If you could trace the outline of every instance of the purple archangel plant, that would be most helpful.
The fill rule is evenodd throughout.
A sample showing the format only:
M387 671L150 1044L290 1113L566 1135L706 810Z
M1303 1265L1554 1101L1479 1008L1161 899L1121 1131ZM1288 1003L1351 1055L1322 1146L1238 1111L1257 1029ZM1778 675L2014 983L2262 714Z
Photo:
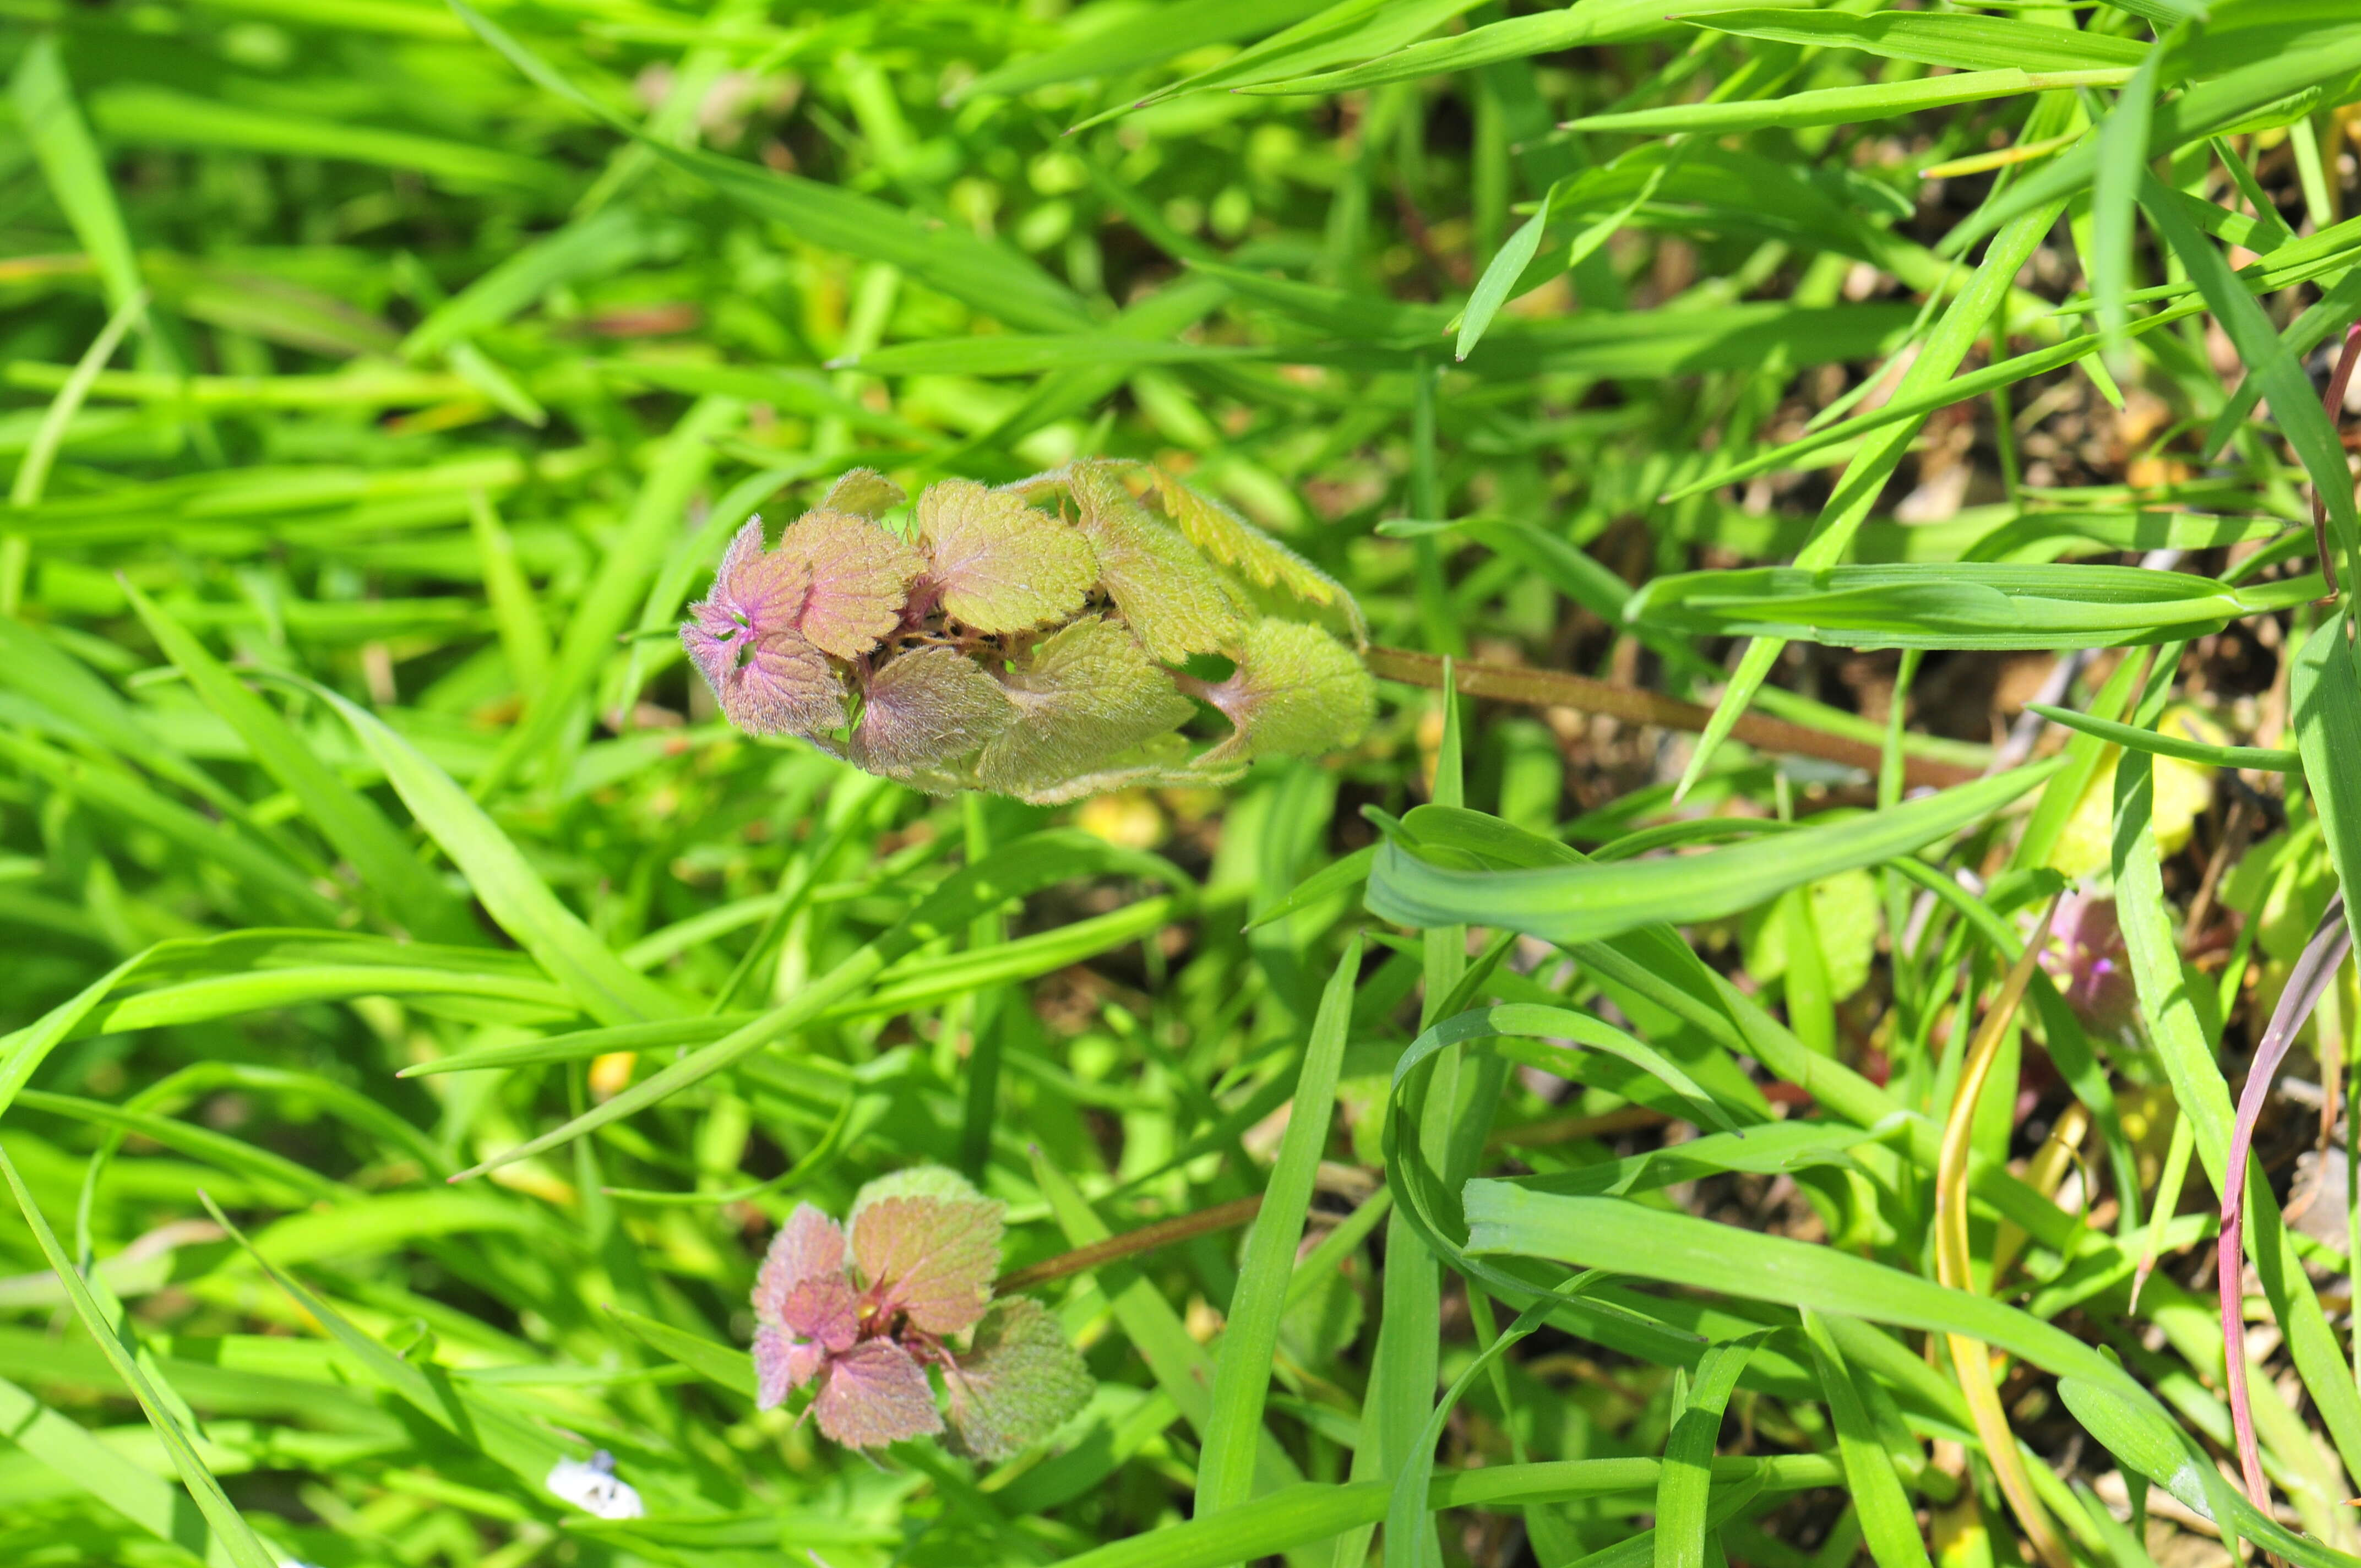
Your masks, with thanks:
M808 1384L815 1389L808 1411L825 1436L846 1446L868 1448L946 1431L927 1368L938 1369L949 1398L950 1429L959 1448L987 1460L1006 1458L1049 1433L1088 1403L1093 1381L1050 1314L1030 1297L993 1298L1001 1253L1002 1208L948 1168L917 1168L873 1180L859 1190L846 1227L807 1204L799 1204L774 1238L752 1293L758 1325L752 1349L761 1408L772 1409Z
M731 541L709 597L693 606L682 639L731 723L752 734L801 736L873 773L939 795L977 788L1046 805L1126 786L1228 783L1257 755L1317 755L1356 744L1374 715L1374 685L1356 651L1367 641L1358 608L1341 585L1229 510L1148 464L1088 460L1005 487L947 478L921 493L908 537L880 521L904 496L880 474L855 469L767 549L759 517ZM1229 728L1203 745L1184 734L1203 703Z

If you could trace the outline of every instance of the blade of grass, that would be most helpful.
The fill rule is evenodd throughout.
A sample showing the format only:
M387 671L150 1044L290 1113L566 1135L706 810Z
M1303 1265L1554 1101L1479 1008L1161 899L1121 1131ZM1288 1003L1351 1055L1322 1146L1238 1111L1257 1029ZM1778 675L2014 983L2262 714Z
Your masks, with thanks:
M1285 1134L1246 1248L1225 1320L1198 1469L1194 1518L1236 1506L1250 1497L1280 1321L1319 1160L1333 1120L1334 1097L1359 970L1361 946L1357 934L1347 940L1313 1018Z
M0 1151L0 1176L5 1178L40 1251L62 1283L78 1319L105 1355L111 1367L137 1400L183 1484L237 1568L277 1568L277 1558L264 1547L196 1452L170 1407L161 1398L66 1254L12 1161Z

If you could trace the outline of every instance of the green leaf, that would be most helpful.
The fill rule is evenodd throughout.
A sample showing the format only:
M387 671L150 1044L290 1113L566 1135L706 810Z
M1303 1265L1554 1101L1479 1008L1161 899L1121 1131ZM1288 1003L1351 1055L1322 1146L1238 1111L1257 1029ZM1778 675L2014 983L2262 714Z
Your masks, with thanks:
M2063 203L2026 214L1995 239L1971 280L1946 310L1894 392L1897 400L1919 396L1950 379L2008 295L2016 273L2043 241L2063 208ZM1849 462L1795 562L1797 567L1816 570L1835 565L1843 557L1896 467L1916 441L1922 421L1908 419L1870 438ZM1690 758L1675 794L1684 795L1697 783L1768 674L1784 644L1773 640L1757 640L1746 648ZM2037 108L2025 135L2050 135L2064 115Z
M1454 350L1455 359L1464 361L1481 338L1527 268L1536 256L1548 224L1553 189L1544 192L1538 209L1501 247L1488 264L1469 297Z
M139 1365L133 1344L127 1345L63 1250L13 1162L0 1152L0 1175L5 1177L44 1257L62 1283L78 1318L106 1357L113 1370L137 1399L183 1484L237 1568L276 1568L276 1560L257 1537L196 1453L173 1408L162 1398Z
M248 689L201 643L135 587L126 585L125 593L157 642L212 709L239 734L262 767L302 804L313 822L351 866L363 896L421 940L461 944L476 937L476 927L459 904L412 851L373 803L346 784L277 713Z
M1728 1399L1748 1362L1769 1331L1715 1343L1698 1364L1685 1407L1678 1411L1667 1442L1656 1495L1654 1568L1703 1568L1708 1560L1707 1530L1710 1486L1710 1465Z
M1080 37L1040 54L1024 57L989 71L955 90L954 102L986 94L1019 94L1042 86L1085 78L1108 77L1158 62L1205 45L1225 42L1293 22L1322 8L1327 0L1174 0L1110 27L1093 27L1087 18Z
M1293 76L1242 87L1238 91L1279 94L1338 93L1391 82L1422 79L1586 46L1628 42L1673 34L1676 23L1708 12L1759 5L1761 0L1692 0L1679 18L1666 15L1661 0L1579 0L1572 5L1487 23L1456 35L1422 41L1345 70Z
M2301 754L2295 751L2214 744L2135 728L2043 703L2030 703L2027 709L2071 729L2119 746L2208 766L2246 768L2280 773L2300 772L2303 767Z
M1813 47L1850 48L1878 56L1967 71L1999 69L2042 72L2138 66L2159 52L2136 40L2010 17L1890 10L1854 15L1840 11L1733 9L1698 14L1683 11L1672 18L1703 29Z
M1075 621L1041 641L1002 683L1016 711L1010 724L984 745L978 758L977 777L986 789L1053 800L1093 788L1093 773L1118 765L1126 753L1153 738L1170 733L1195 713L1194 707L1174 689L1170 675L1151 662L1129 630L1103 616Z
M1036 1300L1022 1296L995 1300L977 1325L972 1346L944 1376L950 1399L951 1427L961 1447L983 1459L1008 1459L1052 1433L1088 1405L1094 1385L1086 1366L1054 1318Z
M1074 527L1027 504L1012 493L992 490L972 480L950 479L932 485L918 498L918 531L927 558L927 583L951 616L983 633L1016 633L1066 618L1080 609L1097 572L1091 543Z
M1878 1568L1931 1568L1930 1559L1917 1528L1914 1509L1896 1475L1894 1460L1875 1429L1836 1338L1823 1314L1805 1307L1799 1314L1837 1438L1848 1488L1861 1523L1863 1541Z
M1111 869L1182 882L1167 862L1120 849L1076 831L1043 831L1017 839L949 878L893 927L798 990L788 1003L761 1014L561 1125L456 1176L453 1180L470 1179L563 1145L668 1098L811 1024L872 984L893 961L961 927L966 920L1059 882Z
M2361 27L2314 26L2298 47L2279 47L2157 106L2150 124L2143 162L2180 147L2227 131L2284 100L2361 71ZM1937 247L1938 254L1961 255L1980 238L2039 209L2066 201L2089 187L2096 175L2097 142L2087 141L2057 158L2032 177L1979 208L1948 234ZM2172 69L2164 79L2177 80L2186 70Z
M2188 639L2218 630L2233 620L2291 607L2317 597L2322 586L2316 576L2239 589L2191 575L2121 566L1980 563L1735 569L1658 576L1633 597L1625 614L1633 620L1696 636L1756 635L1863 648L2022 649L2136 646Z
M733 398L710 393L691 405L659 448L633 501L620 536L607 546L595 576L577 601L546 680L527 697L524 714L504 740L492 762L472 784L477 799L488 798L522 766L547 763L584 722L583 703L617 652L616 640L630 625L637 605L664 560L691 496L702 485L714 462L713 440L742 418L744 406Z
M2185 266L2272 408L2273 414L2324 502L2344 559L2344 576L2361 583L2361 517L2356 517L2352 479L2341 440L2301 365L2280 339L2257 302L2242 288L2221 251L2202 237L2152 174L2145 174L2140 197L2158 232Z
M1366 734L1376 715L1376 684L1357 656L1319 627L1271 618L1256 622L1246 632L1233 675L1201 691L1233 723L1234 734L1205 755L1208 765L1262 755L1316 757L1354 747Z
M2057 90L2124 85L2134 74L2130 67L2031 72L2015 69L1964 71L1892 83L1811 90L1775 99L1710 102L1588 115L1569 122L1569 128L1587 133L1728 135L1773 128L1797 129L1890 118L1949 105Z
M1078 529L1089 541L1095 558L1098 584L1154 660L1170 664L1180 664L1190 655L1235 647L1244 625L1221 580L1186 539L1170 525L1150 515L1108 466L1081 461L1066 470L1066 482L1080 511Z
M2118 922L2124 936L2146 1032L2164 1068L2180 1113L2192 1121L2198 1156L2218 1194L2223 1189L2235 1119L2231 1100L2215 1049L2195 1008L2163 889L2153 826L2152 762L2145 752L2125 751L2117 765L2113 852ZM2247 1197L2251 1255L2266 1298L2287 1339L2290 1356L2348 1472L2361 1473L2361 1405L2330 1326L2306 1276L2268 1184L2250 1179ZM2304 730L2305 695L2319 702L2318 687L2294 698L2300 742ZM2294 685L2303 685L2301 658Z
M1251 1494L1280 1325L1316 1172L1333 1123L1336 1084L1344 1058L1362 950L1358 933L1346 941L1313 1017L1283 1138L1244 1252L1218 1354L1198 1471L1194 1517L1207 1516L1246 1503Z
M699 1377L752 1399L756 1394L756 1379L752 1364L745 1353L621 1308L608 1304L604 1310L611 1319L659 1354L696 1372Z
M2290 681L2290 712L2303 765L2304 778L2340 887L2345 890L2348 920L2361 920L2353 908L2361 891L2361 782L2349 762L2361 754L2361 675L2356 675L2349 635L2349 610L2325 620L2309 635L2294 660Z
M513 843L458 785L405 740L371 714L325 687L307 686L343 717L368 752L376 760L412 814L458 866L492 917L591 1015L612 1025L678 1015L684 1009L672 996L628 967L553 894Z
M2048 776L2056 765L2045 762L1905 804L1864 819L1854 817L1699 854L1646 861L1500 871L1472 869L1427 858L1396 841L1381 846L1368 883L1368 907L1380 917L1419 927L1464 923L1518 931L1559 942L1597 942L1662 921L1677 923L1728 918L1782 893L1847 870L1900 858L1981 821ZM1404 822L1414 836L1422 829L1428 808L1420 808Z
M2134 214L2140 198L2150 128L2158 86L2158 69L2167 49L2161 44L2147 53L2097 131L2097 156L2092 200L2091 283L2102 338L2111 361L2122 358L2128 315L2125 299L2131 286Z

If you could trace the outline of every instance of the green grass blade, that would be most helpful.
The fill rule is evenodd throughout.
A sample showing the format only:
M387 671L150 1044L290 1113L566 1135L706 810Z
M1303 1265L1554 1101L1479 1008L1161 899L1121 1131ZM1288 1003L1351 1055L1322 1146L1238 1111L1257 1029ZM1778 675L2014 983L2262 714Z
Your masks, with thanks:
M308 688L340 713L366 751L377 761L412 814L465 875L493 918L595 1017L615 1025L677 1015L684 1008L669 994L630 969L553 893L511 841L450 777L376 717L324 687Z
M1362 950L1357 934L1345 944L1312 1025L1284 1137L1246 1243L1218 1355L1198 1470L1195 1518L1236 1506L1250 1497L1263 1428L1263 1415L1285 1302L1318 1164L1333 1118L1336 1082L1344 1054Z
M1878 1568L1930 1568L1930 1559L1917 1529L1914 1510L1895 1473L1894 1463L1865 1408L1839 1345L1823 1315L1806 1307L1799 1314L1835 1431L1849 1490L1861 1523L1863 1541Z
M2203 765L2286 773L2301 771L2304 763L2298 751L2213 744L2138 729L2046 704L2033 703L2027 708L2062 726L2113 744Z
M2045 762L1910 802L1864 819L1848 819L1693 856L1506 872L1466 870L1434 862L1390 841L1381 848L1368 884L1369 908L1383 918L1422 928L1465 921L1571 943L1604 940L1661 921L1682 922L1722 918L1755 906L1784 891L1845 871L1906 855L1987 817L2048 777L2057 764ZM1408 824L1414 832L1421 823L1414 812Z
M135 587L125 586L126 595L168 658L183 673L205 703L240 735L263 768L302 804L306 813L353 869L365 901L380 905L386 914L419 939L462 944L476 938L477 929L466 912L371 802L343 782L280 717L240 682L194 638Z
M585 704L618 650L617 640L630 626L633 610L664 562L693 493L703 484L714 462L713 440L737 424L745 409L736 399L708 393L692 405L658 452L633 501L620 538L609 549L593 581L574 608L546 680L528 694L523 714L472 790L478 799L489 797L523 767L549 767L586 724Z
M2151 173L2142 181L2142 203L2163 238L2185 266L2272 408L2273 414L2325 503L2348 579L2361 584L2361 517L2356 517L2351 478L2339 436L2300 364L2280 339L2257 302L2240 286L2224 256L2202 237Z
M1685 1408L1678 1409L1667 1444L1656 1496L1653 1568L1703 1568L1708 1560L1707 1529L1711 1484L1710 1467L1724 1411L1738 1378L1765 1333L1754 1333L1714 1344L1698 1365Z
M132 1346L127 1345L63 1250L12 1160L0 1152L0 1167L40 1251L63 1285L76 1314L117 1376L137 1399L183 1484L237 1568L277 1568L277 1559L261 1543L196 1453L171 1406L162 1399L139 1365Z

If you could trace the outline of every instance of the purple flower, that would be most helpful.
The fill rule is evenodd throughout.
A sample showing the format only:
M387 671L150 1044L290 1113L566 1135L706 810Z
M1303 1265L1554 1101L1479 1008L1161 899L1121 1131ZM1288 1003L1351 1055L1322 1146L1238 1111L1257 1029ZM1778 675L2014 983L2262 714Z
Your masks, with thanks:
M2136 1000L2127 951L2117 922L2114 901L2078 891L2066 894L2058 906L2040 960L2069 1004L2087 1027L2112 1036L2119 1034L2133 1018Z

